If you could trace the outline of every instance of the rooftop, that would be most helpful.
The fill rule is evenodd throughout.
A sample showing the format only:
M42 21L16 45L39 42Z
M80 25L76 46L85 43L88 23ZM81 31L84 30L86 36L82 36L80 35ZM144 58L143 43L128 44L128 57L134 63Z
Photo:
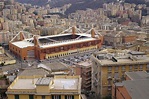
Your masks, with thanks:
M58 90L56 89L67 90L76 90L78 89L81 82L80 81L80 77L78 76L59 76L57 77L52 78L48 77L38 78L34 78L30 79L32 78L22 77L17 77L14 82L10 85L9 89L36 89L37 86L49 86L50 84L49 90L55 89Z
M18 76L27 76L40 75L42 76L43 74L43 76L49 74L49 72L47 72L47 71L43 69L32 68L30 69L26 69Z
M33 47L34 45L34 43L30 42L26 41L28 40L25 40L21 41L13 42L12 44L20 48Z
M132 80L138 80L145 79L149 79L149 74L147 72L143 71L139 71L135 72L125 72L126 75Z
M11 85L10 89L35 89L36 87L34 83L39 79L37 78L33 79L20 79L16 80L16 82L13 86ZM22 86L22 84L23 84L23 85Z
M39 44L40 47L42 48L51 47L63 45L67 45L68 43L70 44L83 42L88 41L95 40L95 38L92 38L90 34L80 33L81 34L77 34L74 36L71 34L63 34L48 36L43 36L38 38ZM19 47L20 48L30 47L34 46L34 42L33 38L29 38L31 39L26 39L22 41L20 41L12 42L12 44Z
M61 71L68 70L68 67L64 64L60 62L55 62L51 63L43 63L38 65L38 68L42 68L47 70L50 71L54 72L57 71Z
M92 62L90 61L84 61L77 64L80 65L84 67L91 67Z
M79 80L77 79L69 79L61 78L57 78L59 79L54 79L54 82L52 86L51 85L51 89L63 89L76 90L78 89L78 84Z
M94 53L94 56L97 60L98 58L99 63L103 66L113 65L117 65L122 64L122 65L129 64L136 64L149 63L149 57L143 52L138 52L134 51L136 52L132 52L129 50L104 50L106 51L97 52L99 53Z
M130 80L132 81L124 81L123 83L126 88L126 89L131 97L133 99L148 99L149 93L149 80L132 80L134 81Z

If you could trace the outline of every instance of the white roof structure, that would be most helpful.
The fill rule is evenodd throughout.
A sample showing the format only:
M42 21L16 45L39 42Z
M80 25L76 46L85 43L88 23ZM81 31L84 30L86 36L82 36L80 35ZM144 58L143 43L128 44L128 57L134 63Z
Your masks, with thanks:
M54 79L54 82L52 86L51 85L51 89L63 89L66 90L64 89L69 90L77 90L78 88L78 84L79 80L77 79Z
M25 48L30 46L30 47L34 46L34 43L29 42L26 40L21 41L13 42L12 44L20 48Z
M82 42L95 40L95 38L88 38L84 39L76 40L65 41L51 44L40 45L41 48L53 47L57 46L70 44L77 43L81 43Z
M85 36L88 38L83 38L79 39L79 37L75 39L60 41L54 42L44 43L46 44L41 44L39 43L40 48L44 48L51 47L59 46L68 44L79 43L87 41L91 41L96 39L97 38L92 38L90 34L80 33L76 35ZM34 43L30 41L33 41L33 38L28 38L30 39L26 39L21 41L12 42L12 44L20 48L33 47L34 45ZM62 34L47 36L43 36L42 38L40 35L38 39L40 39L52 37L63 36L72 34L73 33L68 33L66 34Z
M47 78L36 78L32 79L28 78L20 78L16 80L15 84L10 86L9 89L36 89L37 85L48 85L52 82L51 81L53 82L51 86L50 85L50 89L55 89L70 90L77 90L79 85L79 79L77 78L53 78L55 79L51 78L45 77Z

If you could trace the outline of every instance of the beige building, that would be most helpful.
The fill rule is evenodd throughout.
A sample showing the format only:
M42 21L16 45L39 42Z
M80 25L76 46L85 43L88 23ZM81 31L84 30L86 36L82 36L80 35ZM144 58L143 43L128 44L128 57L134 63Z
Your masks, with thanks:
M42 78L41 78L37 76L28 77L26 76L19 76L21 77L17 77L14 82L10 85L6 93L7 93L8 99L81 99L81 78L78 76L56 76L53 78L46 77Z
M91 89L91 85L92 81L91 80L92 76L91 78L92 74L92 67L91 69L92 64L91 61L84 61L77 64L77 65L72 67L74 72L74 75L80 75L82 79L82 86L81 86L83 90L90 91Z
M116 50L108 49L110 50L106 50L93 54L91 58L93 66L92 64L92 67L93 73L92 77L93 81L92 86L93 89L96 93L101 95L101 97L107 96L111 96L111 91L112 83L115 82L119 82L125 80L124 73L128 71L130 72L135 71L147 71L149 68L149 57L143 52L132 51L126 50Z

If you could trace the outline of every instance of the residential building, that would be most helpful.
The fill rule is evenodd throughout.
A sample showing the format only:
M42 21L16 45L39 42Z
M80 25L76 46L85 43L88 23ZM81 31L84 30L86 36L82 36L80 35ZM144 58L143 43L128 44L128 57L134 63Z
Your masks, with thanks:
M136 34L137 33L132 32L128 32L118 31L110 31L110 32L105 34L104 37L104 43L105 45L109 45L115 47L121 46L121 45L129 43L131 44L136 41L137 37L138 38Z
M91 56L92 64L93 76L92 74L93 79L92 86L93 89L96 93L101 95L101 97L102 97L113 94L111 93L112 87L112 83L115 81L119 82L124 80L124 73L128 71L132 72L133 71L147 71L149 68L149 58L145 53L145 52L132 51L128 50L119 50L108 49L95 53Z
M53 78L45 77L41 78L34 76L30 77L24 76L25 77L22 76L18 77L17 77L14 82L10 85L6 93L7 93L8 99L81 99L81 78L78 76L56 76ZM23 82L23 86L22 84Z
M82 84L81 88L86 91L90 91L91 90L91 86L92 80L91 81L92 75L92 70L91 65L91 61L87 60L89 61L83 61L79 63L72 67L73 69L74 75L80 75L82 79Z

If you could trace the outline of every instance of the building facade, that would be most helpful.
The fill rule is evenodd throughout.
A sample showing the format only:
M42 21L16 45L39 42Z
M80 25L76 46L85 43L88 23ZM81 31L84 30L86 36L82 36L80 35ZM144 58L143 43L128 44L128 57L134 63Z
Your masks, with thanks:
M92 73L91 62L89 61L83 61L85 62L81 62L76 65L77 66L72 67L74 72L74 75L80 75L82 79L82 84L81 89L85 90L86 91L91 91L91 84L92 82L91 77Z
M124 80L125 79L124 74L125 72L130 71L130 72L135 71L145 71L149 69L149 59L145 53L144 52L140 52L124 50L116 50L108 49L110 50L105 50L98 53L93 54L91 58L91 59L93 62L92 68L93 72L92 79L93 79L92 83L92 87L93 89L96 93L101 95L101 97L107 96L111 96L112 92L111 94L112 86L113 82L119 82Z
M53 78L45 77L41 78L37 76L27 77L28 76L19 76L21 77L17 77L14 82L10 85L6 93L7 93L8 99L81 99L81 78L78 76L56 76ZM24 83L23 85L21 84Z

